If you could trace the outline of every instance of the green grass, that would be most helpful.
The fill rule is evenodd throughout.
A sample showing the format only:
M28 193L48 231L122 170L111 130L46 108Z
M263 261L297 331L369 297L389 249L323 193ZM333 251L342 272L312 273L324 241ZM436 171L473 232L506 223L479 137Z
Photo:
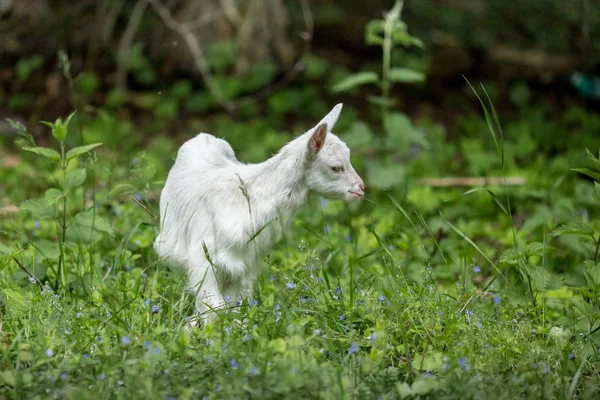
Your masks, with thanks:
M523 175L529 179L525 187L497 187L475 191L421 187L411 182L390 192L368 192L369 201L350 205L313 198L296 219L287 237L265 257L254 297L235 309L218 311L218 320L198 330L186 330L186 318L193 313L193 301L185 291L185 276L158 261L151 247L158 230L155 221L130 198L136 194L152 213L157 211L157 195L176 150L174 139L157 138L140 151L136 139L119 150L108 145L98 148L95 157L80 156L60 170L34 155L20 152L21 164L0 172L7 199L16 204L42 196L48 188L59 187L60 175L81 167L87 170L85 184L65 190L66 214L61 201L50 218L38 218L30 207L0 220L0 287L2 294L0 341L0 398L180 398L481 398L594 398L598 391L598 327L600 280L596 251L600 227L593 183L580 179L569 167L584 167L584 148L574 148L551 160L534 148L524 155L518 145L527 133L515 134L513 124L504 131L504 165L498 164L494 144L489 137L469 138L478 153L462 149L426 124L431 148L405 164L409 177L458 175L481 169L483 175ZM285 142L285 137L262 133L269 122L256 118L228 136L243 159L262 158ZM112 137L101 128L112 116L82 119L84 138L109 143ZM230 122L218 120L209 132L229 132ZM468 137L470 126L482 126L479 117L462 124ZM581 226L557 232L556 227L579 220ZM371 159L358 151L357 165L365 166ZM0 155L13 150L7 142L0 147ZM35 276L33 283L14 259ZM92 223L76 214L87 209ZM64 239L61 223L63 214L68 222ZM534 123L524 117L519 123Z

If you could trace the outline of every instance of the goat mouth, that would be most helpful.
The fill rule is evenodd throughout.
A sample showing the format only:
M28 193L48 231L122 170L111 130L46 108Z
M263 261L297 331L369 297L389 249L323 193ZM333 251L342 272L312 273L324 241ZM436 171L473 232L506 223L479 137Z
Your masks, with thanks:
M360 193L350 190L347 191L352 194L358 198L363 197L363 195L364 194Z

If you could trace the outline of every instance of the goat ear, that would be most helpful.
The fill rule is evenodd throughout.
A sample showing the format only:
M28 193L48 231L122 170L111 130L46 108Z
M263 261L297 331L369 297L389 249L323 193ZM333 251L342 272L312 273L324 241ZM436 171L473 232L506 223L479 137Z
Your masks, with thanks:
M339 103L322 119L318 125L325 124L329 127L329 131L330 133L333 129L338 119L342 109L343 105L342 103Z
M315 129L310 138L308 144L309 151L312 156L316 155L322 148L325 142L326 136L328 132L328 126L326 123L322 123Z

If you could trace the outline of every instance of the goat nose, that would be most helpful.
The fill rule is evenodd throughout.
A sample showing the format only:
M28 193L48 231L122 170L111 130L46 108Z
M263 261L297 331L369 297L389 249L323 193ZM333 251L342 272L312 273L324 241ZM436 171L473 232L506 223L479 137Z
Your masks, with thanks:
M362 191L364 192L365 190L364 182L363 184L362 182L359 186Z

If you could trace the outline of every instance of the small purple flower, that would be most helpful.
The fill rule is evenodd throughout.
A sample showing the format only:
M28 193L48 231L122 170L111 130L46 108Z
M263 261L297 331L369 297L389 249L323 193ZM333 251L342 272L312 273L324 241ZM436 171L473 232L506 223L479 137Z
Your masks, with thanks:
M225 301L229 302L231 300L230 296L226 295L225 297Z
M96 340L98 343L102 342L102 339L99 335L96 339Z
M279 303L275 305L274 308L276 311L279 311L281 307Z
M330 226L331 225L326 225L323 229L324 233L329 233L331 229Z
M295 288L295 284L293 282L289 282L287 285L287 288L291 290L293 290Z
M546 375L549 373L549 368L547 363L545 362L542 364L543 368L543 374Z
M467 362L466 358L462 357L458 360L459 367L460 366L464 370L468 372L470 369L470 367Z
M341 321L342 321L346 318L345 317L343 314L341 315L337 318Z
M249 372L249 376L257 376L259 374L259 370L255 367L252 367Z
M159 311L159 306L157 305L153 305L151 309L152 311L152 313L158 313Z
M351 243L351 237L350 235L346 235L344 239L345 239L345 241L349 243L350 241Z
M49 357L53 357L54 355L54 351L51 349L47 349L49 350L46 350L45 354Z
M85 353L83 354L83 358L89 359L90 358L89 354Z
M121 341L123 344L124 345L129 345L131 341L128 336L123 336L121 340Z
M252 299L250 302L251 307L252 306L254 306L258 305L259 301L256 299Z
M149 348L151 344L150 343L148 340L146 340L143 342L143 346L147 349Z
M335 290L336 293L339 294L342 292L341 288L337 287Z
M270 280L273 281L275 280L275 276L272 274L270 274Z
M498 296L495 296L493 300L495 304L500 304L501 300L502 299Z
M379 301L383 302L385 299L386 298L382 295L379 297Z
M471 317L475 314L469 309L467 311L467 315Z
M82 314L81 312L77 312L76 314L76 318L81 318Z
M428 371L424 373L424 377L427 378L433 377L432 376L431 372Z
M321 199L321 207L324 208L328 205L328 201L326 199L322 198Z
M248 334L246 335L242 338L242 342L246 342L252 340L252 335Z
M473 269L474 273L479 273L481 271L480 267L476 265Z
M358 344L355 342L353 342L351 346L348 350L348 354L351 355L355 353L359 350Z
M570 360L573 360L575 356L574 353L571 352L568 357L569 357Z
M35 276L31 276L30 278L29 276L29 280L31 283L35 283L36 281L36 280Z
M104 373L101 373L98 377L98 379L103 380L105 380L106 377Z
M443 312L442 311L438 311L437 315L438 313L438 316L442 316L443 314Z
M134 198L139 201L143 198L142 197L141 194L137 193L135 193Z
M34 227L35 229L39 229L41 226L40 222L36 220L35 222L34 220Z
M151 302L151 301L150 299L146 299L144 303L145 303L146 306L149 306Z
M107 311L106 314L107 317L111 317L111 315L110 311Z
M232 359L231 362L231 368L233 369L237 369L238 367L238 365L235 359Z
M490 348L489 344L485 344L485 346L484 346L486 350L489 350Z
M478 328L482 328L483 326L478 320L475 324Z

